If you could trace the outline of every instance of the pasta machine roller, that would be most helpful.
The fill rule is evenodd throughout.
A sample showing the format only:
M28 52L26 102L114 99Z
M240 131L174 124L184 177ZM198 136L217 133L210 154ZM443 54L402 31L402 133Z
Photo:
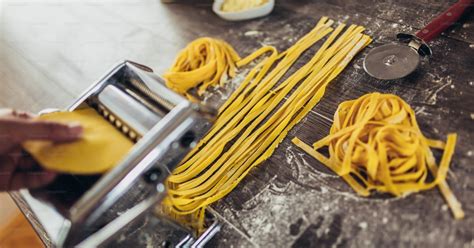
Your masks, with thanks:
M69 111L84 108L92 108L135 143L131 151L111 170L103 175L88 176L60 175L50 186L37 190L22 190L19 194L31 212L26 214L33 214L55 246L62 247L78 246L83 247L105 246L111 242L115 242L122 229L139 222L153 214L157 227L157 232L169 231L162 237L170 246L199 247L220 229L218 224L210 221L208 230L199 237L194 237L190 231L157 215L153 209L166 196L165 179L209 128L215 115L215 110L197 103L193 103L165 87L161 78L153 73L150 68L130 61L125 61L114 68L101 79L93 85L68 108Z

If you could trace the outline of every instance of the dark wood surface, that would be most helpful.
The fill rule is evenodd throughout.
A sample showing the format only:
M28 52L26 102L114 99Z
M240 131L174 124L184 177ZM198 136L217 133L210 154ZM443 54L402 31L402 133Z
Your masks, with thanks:
M273 45L281 50L289 46L313 27L323 14L336 20L367 26L367 32L375 39L371 46L359 54L343 73L331 83L322 101L301 123L294 128L272 157L257 168L230 194L212 207L223 224L223 231L211 242L210 246L261 247L387 247L473 247L474 208L472 160L474 156L474 14L472 10L448 32L431 43L435 55L423 61L418 71L404 79L386 82L370 78L362 69L363 57L371 47L395 41L395 35L400 32L414 33L455 1L401 0L397 1L341 0L332 1L278 0L276 8L270 16L256 20L233 23L222 20L213 14L208 1L165 5L155 0L85 1L9 1L0 2L0 107L13 107L34 112L47 107L65 107L88 86L116 62L127 58L148 65L161 74L169 67L178 51L190 41L201 36L219 37L232 44L241 55L249 54L263 44ZM372 91L389 92L401 96L416 110L418 121L427 137L445 140L448 132L458 132L459 139L448 180L453 191L461 202L466 213L466 219L455 221L437 189L396 199L379 196L368 199L359 197L341 180L316 161L291 144L288 140L296 136L309 143L325 136L328 132L335 109L342 100L353 99ZM147 235L144 228L125 236L132 237ZM311 55L307 53L298 64L302 64ZM161 245L147 239L154 246Z

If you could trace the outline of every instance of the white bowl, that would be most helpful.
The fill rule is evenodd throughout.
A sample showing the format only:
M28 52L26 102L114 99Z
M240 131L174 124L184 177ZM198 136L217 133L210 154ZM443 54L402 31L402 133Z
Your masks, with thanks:
M213 10L217 15L226 20L231 21L235 21L246 20L260 17L270 14L273 9L275 4L275 0L268 0L268 2L262 5L257 7L244 10L235 12L225 12L221 10L224 2L224 0L215 0L213 4Z

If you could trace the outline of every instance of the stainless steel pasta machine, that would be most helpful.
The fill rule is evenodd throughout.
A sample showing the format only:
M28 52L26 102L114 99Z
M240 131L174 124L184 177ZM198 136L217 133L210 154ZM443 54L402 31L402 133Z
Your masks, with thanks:
M93 108L132 141L136 142L132 150L115 168L103 175L88 176L60 175L50 186L37 190L22 190L19 194L22 200L29 208L45 231L56 247L98 247L113 243L124 228L142 220L146 216L153 215L157 222L156 230L163 234L163 240L171 247L200 247L220 229L219 225L210 218L206 232L198 237L189 230L155 213L154 208L166 196L165 180L170 173L208 130L215 115L215 111L198 103L193 103L164 87L163 80L147 67L130 61L126 61L116 66L101 79L93 85L68 108L69 111L84 108Z

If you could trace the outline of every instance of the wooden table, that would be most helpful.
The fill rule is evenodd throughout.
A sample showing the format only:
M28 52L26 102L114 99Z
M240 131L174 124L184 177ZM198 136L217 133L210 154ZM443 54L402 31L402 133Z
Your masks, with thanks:
M314 247L353 246L381 247L385 246L408 247L473 247L474 213L474 170L471 162L474 157L474 17L472 10L449 32L431 43L434 54L430 59L425 59L415 73L401 80L385 82L371 78L362 70L362 61L367 49L356 57L346 70L331 83L322 101L300 124L296 126L270 159L257 168L228 196L213 206L223 225L223 230L211 242L211 246ZM178 51L190 41L201 36L219 37L229 42L243 55L248 54L264 44L273 45L283 50L312 28L321 16L325 15L337 20L363 25L375 40L370 47L394 41L398 32L413 33L455 1L401 0L397 1L335 0L277 0L277 7L271 16L251 21L232 23L221 20L211 12L209 2L198 4L196 0L181 4L162 4L156 0L78 1L42 0L3 0L0 5L0 107L13 107L34 112L47 107L64 107L117 61L128 59L148 65L160 73L169 67ZM424 133L430 138L445 139L448 132L458 132L459 139L448 180L454 192L463 205L467 217L463 221L454 220L437 189L397 199L381 196L368 199L358 197L347 185L315 160L290 144L289 140L296 135L308 143L327 135L336 106L343 100L353 99L372 91L388 92L399 95L412 105ZM128 240L132 238L153 244L153 231L143 228L127 235Z

